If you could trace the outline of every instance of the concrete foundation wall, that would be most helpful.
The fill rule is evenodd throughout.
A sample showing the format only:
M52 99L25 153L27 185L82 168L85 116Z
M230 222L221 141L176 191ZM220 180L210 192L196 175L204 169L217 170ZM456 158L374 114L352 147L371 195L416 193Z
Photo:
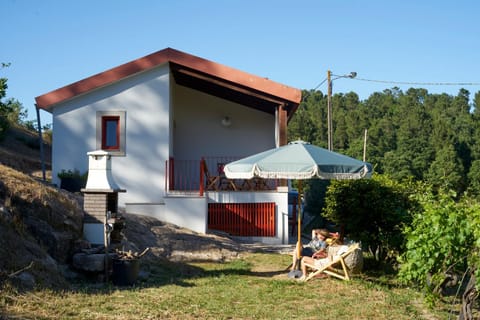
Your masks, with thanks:
M126 213L140 214L154 217L160 220L193 230L193 231L206 234L207 230L207 199L204 197L195 196L187 197L165 197L163 203L126 203Z

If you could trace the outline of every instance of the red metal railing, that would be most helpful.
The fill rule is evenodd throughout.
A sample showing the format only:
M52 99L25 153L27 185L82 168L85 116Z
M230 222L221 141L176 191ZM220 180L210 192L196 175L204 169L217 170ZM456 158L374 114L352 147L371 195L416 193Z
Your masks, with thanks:
M165 179L165 186L166 190L173 191L173 190L180 191L184 191L188 192L197 191L200 189L200 160L178 160L173 158L169 158L166 162L165 167L166 172Z
M208 204L208 228L210 229L223 231L235 236L247 236L270 237L275 236L275 202L269 202L267 203L212 203Z
M270 180L263 179L241 180L230 180L225 177L223 171L224 165L238 159L238 157L205 157L200 160L181 160L170 158L166 161L165 166L166 173L165 178L165 189L170 191L189 192L198 191L202 197L205 191L245 191L274 190L277 186L277 181L272 179ZM207 189L207 171L210 176L219 177L215 184ZM205 167L201 165L203 160Z

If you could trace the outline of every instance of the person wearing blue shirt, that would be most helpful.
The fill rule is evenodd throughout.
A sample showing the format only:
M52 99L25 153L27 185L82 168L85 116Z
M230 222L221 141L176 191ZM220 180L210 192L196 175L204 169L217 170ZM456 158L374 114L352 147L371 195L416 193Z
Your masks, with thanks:
M302 246L301 251L301 257L310 257L315 259L322 258L326 257L327 240L330 236L330 232L325 229L312 229L312 239L306 246ZM293 255L292 267L291 270L296 270L299 260L297 257L298 247L298 243Z

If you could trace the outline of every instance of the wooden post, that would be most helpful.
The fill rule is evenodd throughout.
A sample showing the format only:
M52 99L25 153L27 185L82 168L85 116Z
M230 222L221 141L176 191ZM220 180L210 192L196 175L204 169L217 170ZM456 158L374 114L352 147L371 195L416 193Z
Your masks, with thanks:
M205 161L203 157L202 156L200 163L200 177L199 182L200 180L199 193L201 197L202 195L203 197L205 189L204 191L205 182L204 179L205 174L204 169L204 165Z
M331 72L329 69L327 72L327 81L328 85L327 90L327 124L328 146L328 150L333 151L333 132L332 125L333 127L332 114L332 105L331 101L332 97L332 89Z
M169 166L169 174L168 172L169 180L169 190L175 190L175 175L174 170L175 172L174 163L174 159L173 157L169 157L169 162L168 160Z
M105 255L104 259L105 277L105 282L109 281L109 230L109 225L108 225L110 217L110 211L105 212L104 227L104 241Z
M278 107L278 111L279 140L279 145L282 146L287 144L288 143L287 130L287 111L284 105L283 104Z
M364 137L364 141L363 156L363 160L365 163L366 159L366 153L367 137L367 131L369 130L365 129Z
M302 244L301 243L301 221L302 209L301 205L302 199L301 200L302 188L302 182L300 179L298 182L298 202L297 200L298 208L297 212L298 218L297 216L298 222L298 227L297 225L298 230L297 241L297 258L300 259L301 257ZM300 265L299 261L297 264Z
M288 142L287 129L287 111L284 105L283 104L278 107L278 112L279 140L279 145L282 146L287 144ZM284 187L288 185L286 180L281 178L278 182L278 186L280 186Z

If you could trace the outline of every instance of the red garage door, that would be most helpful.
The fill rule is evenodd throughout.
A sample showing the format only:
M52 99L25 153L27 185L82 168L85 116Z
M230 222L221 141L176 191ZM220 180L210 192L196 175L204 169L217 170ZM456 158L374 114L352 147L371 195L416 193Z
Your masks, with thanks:
M212 203L208 204L208 228L223 231L235 236L247 236L270 237L275 236L275 202L267 203Z

